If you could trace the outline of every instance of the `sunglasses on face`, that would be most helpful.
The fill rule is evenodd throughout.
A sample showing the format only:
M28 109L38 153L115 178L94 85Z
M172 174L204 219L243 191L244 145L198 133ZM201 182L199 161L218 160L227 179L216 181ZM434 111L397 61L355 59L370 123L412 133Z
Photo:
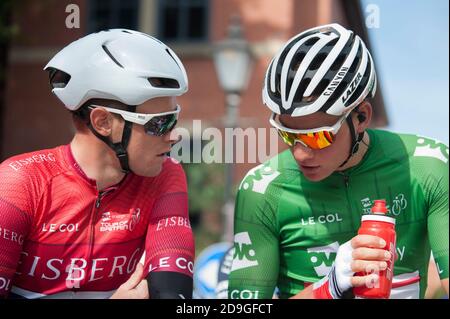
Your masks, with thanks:
M146 134L154 136L161 136L166 134L172 130L176 125L181 108L178 104L176 110L160 113L153 114L137 113L121 110L113 108L96 105L91 105L92 108L99 107L103 108L109 112L120 115L124 120L137 124L144 126Z
M342 125L342 124L350 113L349 112L340 118L335 125L331 126L326 126L318 128L313 129L303 130L292 129L284 126L279 120L277 114L273 113L269 121L272 126L276 128L278 133L284 142L288 145L292 147L298 142L307 147L314 149L323 149L333 144L335 137Z

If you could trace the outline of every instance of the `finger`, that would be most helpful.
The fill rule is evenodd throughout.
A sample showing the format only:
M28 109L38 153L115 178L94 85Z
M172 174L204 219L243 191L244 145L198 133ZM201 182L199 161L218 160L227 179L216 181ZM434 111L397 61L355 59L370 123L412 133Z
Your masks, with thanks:
M387 262L383 261L379 262L360 260L353 260L351 264L351 268L352 272L362 272L368 274L374 273L378 273L387 269Z
M144 279L139 283L135 289L138 299L149 299L149 293L148 284L147 280Z
M361 248L354 249L352 253L352 256L354 260L372 260L383 261L387 261L391 259L391 255L390 252L382 249L376 249L363 247L359 247Z
M121 285L122 288L128 290L130 290L136 287L140 282L142 277L143 271L143 265L139 263L138 263L134 272L126 282Z
M376 248L384 248L386 245L386 241L381 238L377 236L367 235L358 235L351 239L351 244L353 248L365 247Z
M362 287L364 286L368 288L375 288L379 287L379 275L377 274L369 274L371 275L363 276L355 276L351 278L351 283L353 287Z

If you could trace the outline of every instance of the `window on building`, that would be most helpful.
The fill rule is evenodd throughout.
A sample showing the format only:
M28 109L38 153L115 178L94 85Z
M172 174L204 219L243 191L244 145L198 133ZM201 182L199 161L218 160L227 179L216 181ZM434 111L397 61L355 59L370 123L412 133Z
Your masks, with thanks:
M159 0L158 29L158 37L164 41L191 42L199 42L206 41L208 37L208 17L209 15L208 0Z
M89 0L88 5L89 16L88 25L88 33L95 32L106 29L115 28L124 28L136 30L139 28L138 21L139 0L129 0L125 1L119 0Z

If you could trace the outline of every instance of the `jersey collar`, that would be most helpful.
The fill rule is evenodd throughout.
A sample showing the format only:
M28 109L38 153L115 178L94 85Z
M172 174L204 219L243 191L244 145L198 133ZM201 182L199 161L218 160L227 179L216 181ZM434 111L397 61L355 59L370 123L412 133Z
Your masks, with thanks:
M64 150L64 154L70 168L80 177L92 186L96 187L96 182L95 180L88 177L84 172L76 161L74 157L71 149L70 144L68 144L63 146Z

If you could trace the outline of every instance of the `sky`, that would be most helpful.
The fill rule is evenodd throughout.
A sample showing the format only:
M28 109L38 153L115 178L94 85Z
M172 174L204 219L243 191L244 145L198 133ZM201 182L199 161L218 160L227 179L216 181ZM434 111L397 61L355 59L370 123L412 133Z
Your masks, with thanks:
M368 28L369 36L375 61L378 78L378 84L382 90L387 113L390 123L386 129L398 132L419 134L437 139L448 144L449 140L449 0L361 0L363 11L366 18L372 16L378 8L379 16L379 26L372 23L376 20L365 20L376 27Z

